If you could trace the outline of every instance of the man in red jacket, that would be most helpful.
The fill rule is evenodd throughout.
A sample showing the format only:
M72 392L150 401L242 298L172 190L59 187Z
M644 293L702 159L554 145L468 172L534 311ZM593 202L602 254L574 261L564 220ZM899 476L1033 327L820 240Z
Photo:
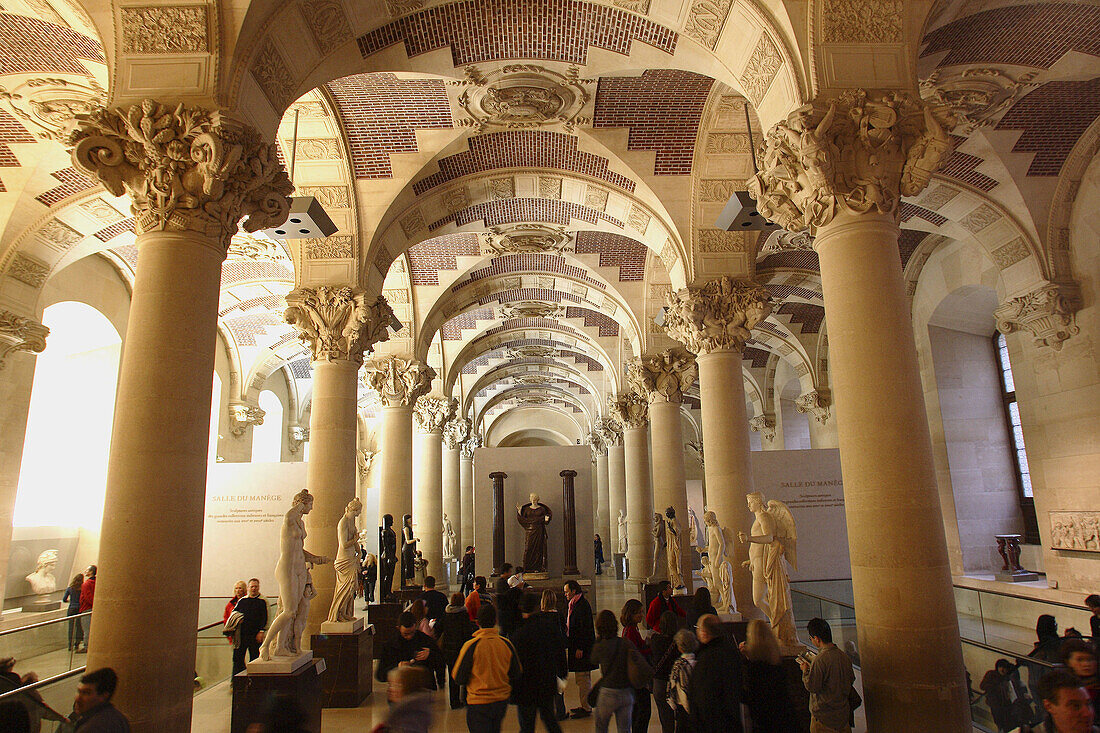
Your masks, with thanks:
M646 616L646 622L649 627L656 631L658 628L661 615L666 611L671 611L681 617L686 617L685 612L672 597L672 587L670 581L666 580L660 582L657 594L649 605Z
M97 568L95 565L90 565L85 572L85 579L81 588L79 608L78 613L83 614L91 611L93 607ZM91 618L90 614L81 616L80 621L83 632L83 636L84 642L83 647L78 650L80 652L87 652L89 639Z

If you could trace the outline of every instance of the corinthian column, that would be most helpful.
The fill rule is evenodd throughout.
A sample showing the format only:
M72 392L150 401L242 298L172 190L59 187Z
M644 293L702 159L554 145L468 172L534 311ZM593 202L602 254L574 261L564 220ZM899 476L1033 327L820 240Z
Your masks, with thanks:
M75 168L103 183L114 196L130 195L139 255L119 376L100 544L96 612L87 661L90 669L111 666L121 677L114 703L128 716L134 729L184 733L190 729L209 430L221 265L241 217L248 232L283 222L288 211L291 186L274 150L256 131L221 112L146 101L128 108L97 109L79 117L69 138ZM171 568L172 580L159 588L155 633L133 633L149 626L149 569Z
M653 562L651 529L653 510L653 500L650 481L649 440L648 431L648 400L633 392L627 392L616 396L608 396L609 412L623 428L624 469L626 494L628 579L635 581L644 581L651 571Z
M472 544L474 536L473 465L474 451L481 446L481 436L474 434L461 445L460 472L461 535L462 540L459 550L464 553L467 542Z
M595 515L593 525L594 532L600 535L603 545L605 557L610 557L611 547L609 541L610 533L609 510L609 483L607 447L603 433L598 424L598 417L596 423L585 439L592 452L593 478L592 482L595 496Z
M301 341L309 348L312 359L312 403L310 415L310 459L307 465L307 485L314 497L314 508L305 518L311 545L328 557L335 557L338 549L337 528L348 503L356 496L357 448L357 393L358 371L363 362L364 352L372 349L374 344L388 339L387 325L393 318L392 310L380 295L371 301L360 289L321 286L316 288L299 288L287 294L286 322L294 326ZM335 573L327 567L313 571L313 583L315 592L303 640L310 640L328 618L335 585Z
M403 514L412 514L413 507L412 442L412 419L413 406L419 397L427 393L436 374L432 368L416 360L394 356L390 356L366 364L363 377L368 386L380 394L382 402L381 468L379 487L379 525L383 516L392 515L399 540L398 565L394 574L394 589L400 586L402 577L400 563L400 531Z
M673 348L652 356L644 356L629 363L627 378L632 390L648 401L653 457L653 510L664 517L667 508L673 508L680 530L678 539L665 534L671 556L674 541L679 546L682 583L690 593L692 589L691 561L688 549L688 520L683 441L680 410L684 391L695 381L696 369L694 355L681 348Z
M696 287L685 288L667 296L667 312L664 326L671 337L680 341L695 354L699 373L703 442L708 509L714 512L721 526L748 533L753 517L745 509L745 494L753 490L749 436L742 368L742 352L752 329L772 310L772 300L767 290L753 283L735 281L727 276ZM731 547L735 555L735 594L738 610L745 618L762 617L753 604L751 573L741 568L741 563L748 560L748 544L737 544Z
M443 512L448 518L455 533L454 546L454 557L461 558L464 549L462 544L466 536L462 530L464 515L461 498L461 449L469 434L470 420L456 416L443 427L443 481L442 485L443 501Z
M597 419L597 429L600 433L607 450L608 474L608 494L609 534L604 540L605 556L609 559L619 551L619 527L618 520L621 511L625 512L626 506L625 460L623 444L623 428L613 417Z
M423 396L418 399L414 408L414 416L418 432L416 469L414 473L413 510L413 525L419 541L418 546L428 564L427 572L445 583L446 578L442 571L442 541L443 487L442 443L444 426L454 415L457 404L456 400Z
M831 363L860 649L869 728L873 730L962 732L971 728L963 662L928 427L909 310L900 267L897 218L900 197L920 193L950 146L936 112L906 93L852 91L806 106L769 131L762 172L749 183L762 214L792 230L815 229L829 330Z

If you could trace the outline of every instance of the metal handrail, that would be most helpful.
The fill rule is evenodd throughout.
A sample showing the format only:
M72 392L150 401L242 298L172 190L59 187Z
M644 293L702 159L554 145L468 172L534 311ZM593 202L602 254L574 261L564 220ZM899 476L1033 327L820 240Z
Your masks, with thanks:
M33 628L41 627L62 622L69 621L90 615L93 611L88 611L80 613L40 622L29 624L11 629L0 631L0 637Z
M953 588L981 593L1001 596L1029 602L1062 607L1078 611L1089 611L1088 606L1071 604L1059 601L1041 599L1013 594L1002 591L979 588L963 585L953 583Z
M44 686L65 680L76 675L85 673L86 666L83 666L43 679L31 684L22 686L6 692L0 695L0 702L38 688Z
M854 605L844 602L822 596L797 588L791 588L791 593L796 593L813 598L817 600L829 603L853 610L854 612L855 608Z

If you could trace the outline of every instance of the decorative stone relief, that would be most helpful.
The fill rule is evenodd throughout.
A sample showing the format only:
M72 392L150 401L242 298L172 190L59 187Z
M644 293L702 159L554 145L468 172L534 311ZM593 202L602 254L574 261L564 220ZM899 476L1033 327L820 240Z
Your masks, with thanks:
M728 179L699 179L699 189L700 201L705 202L727 202L731 197L739 182Z
M705 461L704 446L701 441L689 441L683 446L687 449L694 455L701 465L705 470Z
M648 13L650 4L650 0L612 0L613 5L625 9L644 15Z
M372 303L368 302L364 292L356 288L320 286L316 288L299 288L286 295L288 307L284 314L285 321L298 329L298 338L309 347L314 361L349 360L362 364L364 352L372 351L375 344L389 339L388 328L394 317L393 311L383 297L379 296Z
M601 212L605 210L608 202L609 191L593 184L589 184L586 191L584 205Z
M1030 251L1022 237L1018 237L992 251L991 255L1001 269L1006 268L1028 257Z
M822 39L824 43L900 43L903 39L902 26L904 3L900 0L824 0L821 11L822 31Z
M231 432L236 438L244 435L249 427L262 425L266 412L259 407L245 403L230 403L228 407Z
M941 184L929 190L920 201L920 205L925 208L933 211L937 211L956 197L959 194L960 190L946 185Z
M457 405L457 400L438 397L420 396L413 407L413 413L418 429L424 433L442 433L445 424L454 416Z
M89 201L84 202L78 205L79 209L91 218L103 224L112 224L125 218L125 216L112 205L100 198L94 198Z
M760 249L760 254L765 256L785 251L812 251L814 238L807 231L793 232L782 229L771 232Z
M762 414L755 416L749 420L750 429L755 432L759 432L763 439L770 441L774 440L776 436L776 422L773 415Z
M350 25L342 4L337 0L301 0L299 7L309 29L322 55L327 54L352 39Z
M14 258L6 274L11 277L32 287L39 288L43 286L49 274L50 268L47 264L22 253L17 253Z
M579 67L570 66L564 74L536 64L508 64L497 70L485 72L473 64L465 68L466 79L461 83L465 88L458 98L458 104L465 112L465 117L458 120L458 126L473 127L478 134L491 129L530 129L552 125L560 125L570 134L579 125L587 124L592 120L579 115L592 97L586 88L593 80L579 78Z
M515 400L518 404L535 405L545 405L553 403L554 401L549 395L541 394L528 394L516 397Z
M616 395L608 395L607 400L610 415L624 428L646 428L648 421L648 400L632 390Z
M36 233L38 237L47 242L50 247L59 252L65 252L84 238L82 234L68 225L55 218L51 218L45 222Z
M541 358L546 358L559 356L557 350L549 347L533 345L510 348L506 350L507 358L512 359Z
M644 235L648 227L652 217L643 209L636 205L632 205L630 209L627 221L628 227Z
M592 462L597 461L600 456L606 455L606 450L607 446L599 432L594 428L585 435L584 440L585 444L589 446L592 454Z
M481 436L476 434L472 434L469 439L462 443L461 450L461 458L467 460L472 460L474 452L477 448L482 447L483 441Z
M536 373L530 374L518 375L514 377L514 381L518 384L527 385L542 385L553 384L560 380L548 375Z
M272 240L237 233L231 240L227 253L227 260L244 260L282 262L290 267L290 260L282 245Z
M492 200L501 200L515 198L515 181L511 176L504 178L490 179L490 192Z
M562 192L562 179L557 177L549 176L539 176L539 197L544 199L555 200L560 200Z
M535 318L556 319L565 317L566 307L562 305L545 303L534 301L526 301L502 305L500 309L500 317L504 319L527 318Z
M643 356L630 361L627 370L627 381L631 389L649 402L668 402L681 403L685 392L694 382L697 372L694 355L683 348L675 347L658 354Z
M75 167L101 181L114 196L130 195L137 234L152 231L195 231L227 247L232 236L238 232L240 217L244 216L243 229L252 232L281 223L287 215L292 186L279 160L274 146L264 141L258 132L218 111L180 106L169 108L151 99L127 108L99 109L77 116L75 129L68 138Z
M419 10L424 7L424 0L386 0L387 8L391 16L396 17Z
M821 388L801 395L796 399L795 404L796 410L801 413L811 415L822 424L826 424L830 415L829 407L831 404L831 397L827 389Z
M302 241L307 259L330 259L353 258L353 238L349 235L336 235L325 238L310 238Z
M754 105L758 105L764 97L782 65L782 59L775 44L765 31L754 48L744 69L741 74L740 79L745 92Z
M493 256L522 253L540 253L559 254L566 251L572 251L573 241L571 234L566 231L566 227L536 224L517 224L519 225L489 227L481 249L481 255Z
M139 55L154 54L204 53L209 51L207 5L189 5L185 6L158 6L124 7L120 10L122 33L122 53Z
M452 450L459 449L468 437L471 428L471 424L470 420L460 417L454 417L446 423L443 429L443 440L444 444L447 448Z
M457 186L444 191L441 196L441 200L443 205L449 212L453 213L469 207L469 199L465 187L461 186Z
M422 230L426 227L423 217L419 209L414 209L400 219L399 225L406 237L411 237L416 233Z
M737 133L724 132L720 133L711 133L707 135L705 143L705 153L710 154L722 154L745 153L750 152L749 136L745 133Z
M107 99L105 92L94 79L78 80L59 78L31 78L15 84L10 89L0 86L0 99L7 103L15 116L21 120L32 134L39 138L49 140L60 140L64 137L67 124L76 115L89 113Z
M742 351L751 334L752 329L771 312L774 302L767 290L753 283L737 282L726 275L697 287L684 288L666 297L667 310L664 327L670 337L685 344L688 350L696 354L706 354L718 350Z
M394 356L389 356L365 365L364 382L380 395L383 405L388 407L397 406L407 407L416 403L419 397L428 393L436 376L434 369L420 361Z
M732 6L734 0L697 0L690 5L688 16L684 26L683 33L710 49L714 50L722 28Z
M337 139L321 138L311 138L307 139L298 139L296 153L302 160L325 160L342 158L339 145Z
M964 228L973 233L979 232L992 224L1001 218L1001 214L994 208L986 204L982 204L962 219L961 218L960 223Z
M0 308L0 372L6 367L6 361L9 355L20 351L34 353L40 353L46 348L46 339L49 333L49 329L36 320L18 315L5 309Z
M623 437L623 430L621 425L612 417L600 417L595 420L593 430L599 437L605 447L620 445Z
M746 250L745 233L741 231L730 232L717 229L697 229L699 247L701 252L712 253L742 252Z
M286 108L294 98L295 79L283 57L270 39L265 39L251 65L250 70L256 81L273 106L277 110Z
M1004 71L994 68L968 68L950 67L936 69L925 79L920 80L920 92L922 97L930 103L946 106L955 115L956 123L952 131L965 137L976 129L991 125L1020 98L1040 84L1032 80L1037 76L1036 72L1023 73L1015 78Z
M304 442L308 441L309 435L309 428L291 424L288 428L288 449L290 453L297 454Z
M1007 335L1024 329L1034 336L1036 345L1050 347L1056 351L1061 349L1064 341L1080 331L1075 322L1075 315L1081 304L1080 292L1076 284L1046 282L1030 292L1013 298L993 310L998 330Z
M344 186L317 186L313 187L299 187L298 192L303 196L314 196L325 208L350 208L351 204L348 188Z
M951 140L944 128L943 114L906 94L850 89L827 101L827 107L805 105L768 131L760 169L747 186L763 215L791 231L820 227L831 222L838 210L844 209L856 214L870 212L897 215L900 197L920 194L951 147Z
M1049 511L1051 529L1050 533L1051 549L1100 552L1100 512L1094 511Z
M408 291L404 289L387 289L383 291L383 295L390 304L408 304L410 301L410 296Z
M381 451L374 451L364 448L358 448L356 451L356 460L359 473L361 477L365 479L369 472L375 460Z

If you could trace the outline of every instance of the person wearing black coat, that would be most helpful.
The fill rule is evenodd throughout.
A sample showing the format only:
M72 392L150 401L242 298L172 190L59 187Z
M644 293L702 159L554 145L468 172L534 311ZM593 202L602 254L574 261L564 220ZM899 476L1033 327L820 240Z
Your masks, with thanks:
M462 646L471 639L477 627L470 619L461 593L454 593L435 626L439 646L449 673L448 678L449 699L451 709L457 709L465 706L462 696L462 687L453 681L454 666Z
M568 661L568 669L574 673L574 678L578 687L580 705L570 711L571 717L578 718L589 717L593 711L587 700L591 687L591 672L595 667L591 660L591 654L595 639L595 632L592 609L578 582L573 579L565 582L564 591L567 601L565 615L566 619Z
M422 667L430 672L434 684L436 679L442 677L444 666L443 656L433 639L418 629L416 620L411 612L405 611L398 616L398 636L383 646L381 658L376 674L377 681L386 683L388 672L405 662Z
M672 640L678 628L678 618L672 611L666 611L661 615L657 631L649 640L654 668L653 689L653 698L664 733L672 733L675 729L675 720L674 713L667 700L666 691L672 666L681 654Z
M512 698L517 707L521 733L535 733L536 716L540 716L549 733L560 733L561 729L554 709L558 687L557 678L565 679L568 675L566 643L557 614L552 612L539 612L539 598L532 593L523 597L520 605L523 621L510 637L518 655L523 671L519 681L512 689Z
M699 618L697 633L700 645L696 653L696 663L692 673L688 693L691 716L697 733L742 733L740 704L742 697L742 658L740 652L725 636L717 616L707 614Z

